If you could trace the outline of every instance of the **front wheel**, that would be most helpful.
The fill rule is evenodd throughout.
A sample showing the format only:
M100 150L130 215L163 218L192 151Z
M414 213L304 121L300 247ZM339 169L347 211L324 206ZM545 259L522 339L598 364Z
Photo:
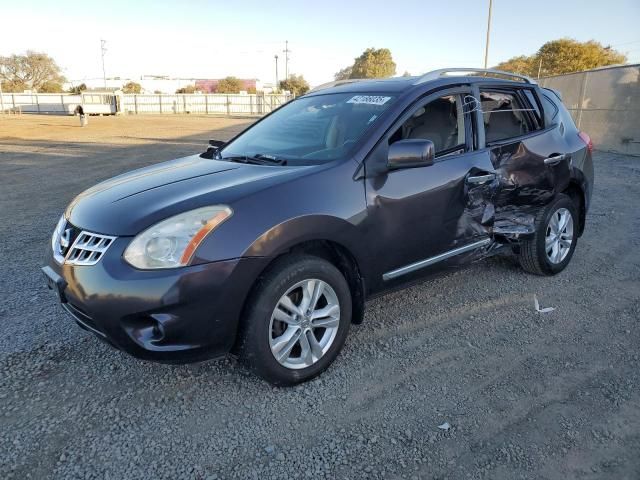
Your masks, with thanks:
M296 256L278 260L260 280L250 299L240 338L240 357L255 372L270 383L282 386L294 384L308 380L320 374L338 355L345 341L351 321L351 297L349 287L342 273L330 263L320 258L309 256Z
M576 246L578 234L578 218L575 204L568 196L561 194L550 204L539 212L536 218L534 237L521 243L519 256L521 265L526 271L540 275L553 275L563 271L570 261Z

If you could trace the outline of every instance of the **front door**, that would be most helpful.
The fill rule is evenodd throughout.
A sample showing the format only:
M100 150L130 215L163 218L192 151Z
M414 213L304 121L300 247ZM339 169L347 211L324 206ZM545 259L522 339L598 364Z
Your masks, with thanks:
M464 258L466 254L486 247L489 242L489 232L482 222L490 222L493 218L487 218L487 204L483 190L492 188L494 170L487 151L473 151L473 137L470 113L464 111L464 98L471 93L464 88L437 93L418 102L396 122L366 161L367 237L371 239L369 250L377 271L370 286L373 291L390 287L395 283L409 280L430 270ZM389 144L402 139L427 139L434 142L436 153L435 163L430 166L389 171L385 168Z

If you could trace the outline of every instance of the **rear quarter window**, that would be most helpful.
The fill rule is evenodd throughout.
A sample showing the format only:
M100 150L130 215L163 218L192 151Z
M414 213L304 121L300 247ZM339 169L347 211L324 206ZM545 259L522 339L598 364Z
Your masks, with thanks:
M541 96L542 107L544 112L545 120L545 124L549 124L553 123L556 118L558 114L559 109L555 103L550 97L543 93Z

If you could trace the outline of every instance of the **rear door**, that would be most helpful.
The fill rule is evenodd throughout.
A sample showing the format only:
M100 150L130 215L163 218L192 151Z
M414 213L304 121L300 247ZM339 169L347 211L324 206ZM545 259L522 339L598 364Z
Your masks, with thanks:
M487 193L495 209L494 234L514 238L533 232L533 222L536 212L551 200L555 194L566 189L570 179L571 148L554 125L546 125L540 113L541 109L535 86L514 87L498 85L475 87L475 96L479 101L476 113L481 147L484 142L498 181L495 190Z

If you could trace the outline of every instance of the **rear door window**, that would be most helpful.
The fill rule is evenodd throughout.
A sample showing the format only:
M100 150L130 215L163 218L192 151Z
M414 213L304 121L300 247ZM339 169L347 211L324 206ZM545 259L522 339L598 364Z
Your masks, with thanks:
M481 99L481 106L484 123L486 143L490 143L505 140L527 134L534 129L529 123L527 119L527 112L532 110L521 103L515 93L511 93L495 91L481 91L480 95Z

